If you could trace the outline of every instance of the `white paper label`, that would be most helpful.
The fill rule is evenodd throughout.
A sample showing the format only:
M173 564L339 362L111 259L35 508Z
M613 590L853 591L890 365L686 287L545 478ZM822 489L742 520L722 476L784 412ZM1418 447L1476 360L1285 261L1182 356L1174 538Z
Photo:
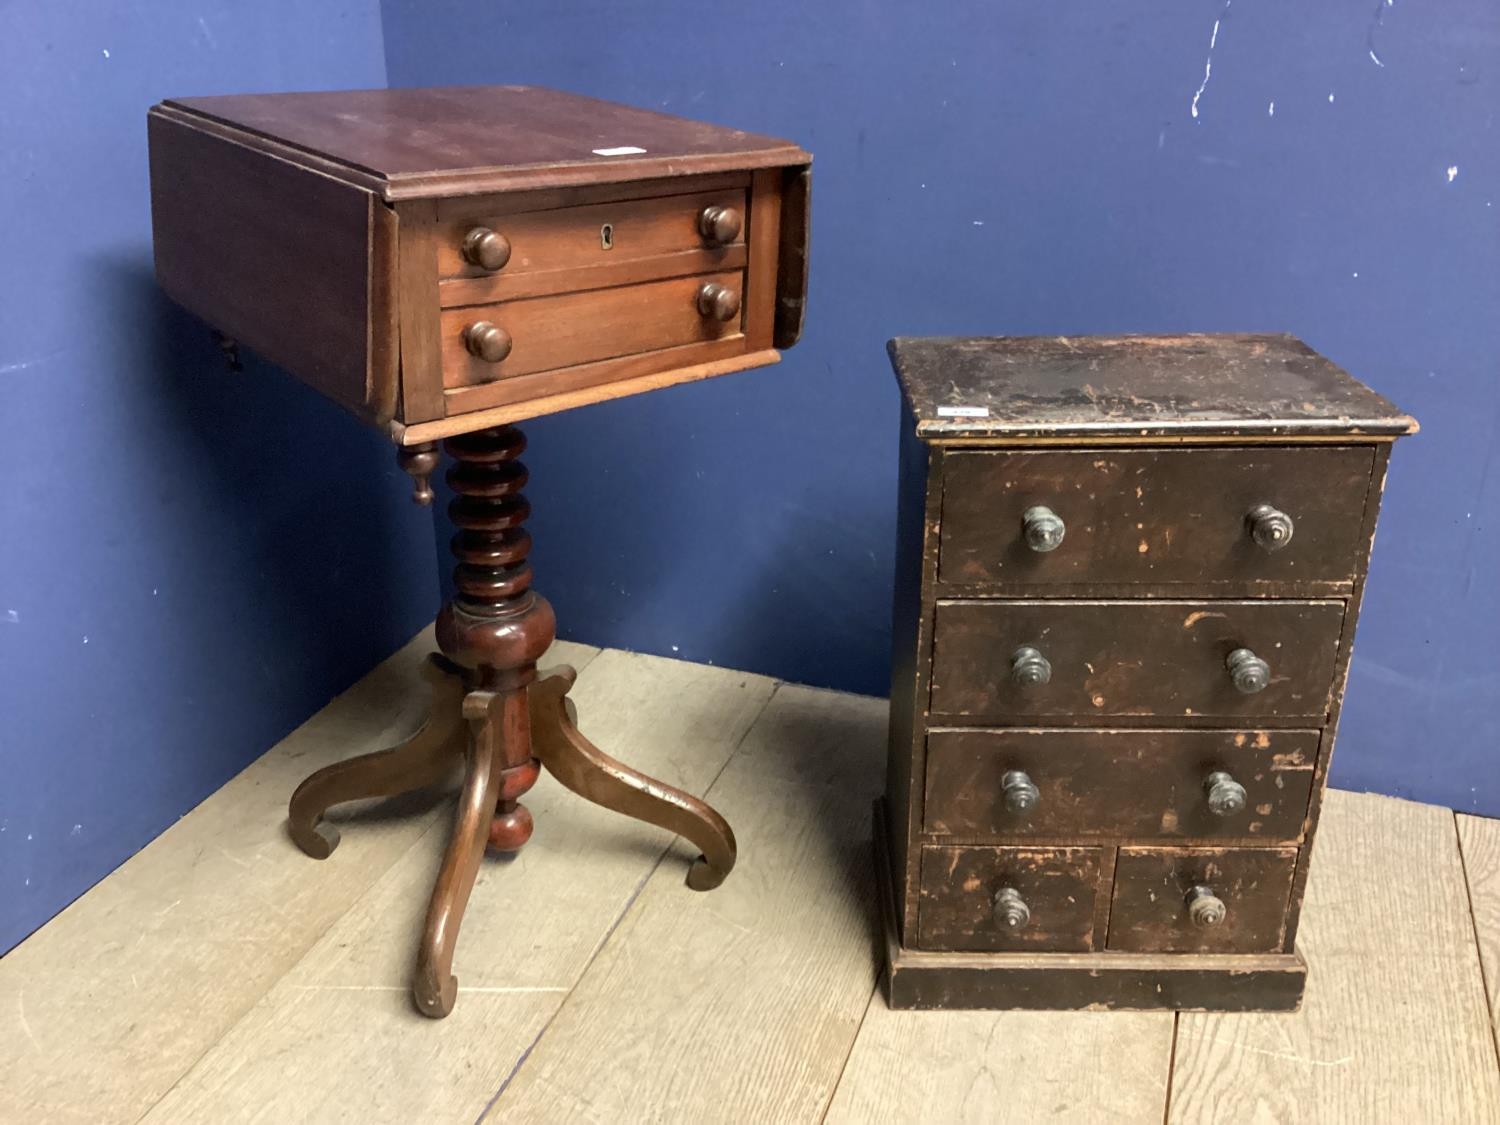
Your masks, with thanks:
M620 147L601 148L592 150L593 154L608 157L645 154L648 150L636 146L618 146Z
M989 409L985 407L959 406L938 406L937 411L937 416L947 418L982 418L989 417Z

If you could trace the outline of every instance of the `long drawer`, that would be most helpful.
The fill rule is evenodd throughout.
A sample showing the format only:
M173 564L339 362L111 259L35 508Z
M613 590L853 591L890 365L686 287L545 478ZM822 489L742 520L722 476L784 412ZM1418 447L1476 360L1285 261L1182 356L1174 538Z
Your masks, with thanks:
M945 459L939 573L942 583L1050 586L1071 583L1216 585L1248 590L1263 582L1350 584L1362 557L1361 530L1374 457L1370 447L959 452Z
M1063 717L1150 716L1167 718L1292 719L1299 725L1320 725L1326 715L1344 614L1343 601L950 601L936 603L930 710L938 723L946 717L1001 722Z
M927 737L925 832L958 837L1120 839L1255 839L1275 843L1300 839L1309 802L1320 733L1307 730L1188 731L1178 730L933 730Z

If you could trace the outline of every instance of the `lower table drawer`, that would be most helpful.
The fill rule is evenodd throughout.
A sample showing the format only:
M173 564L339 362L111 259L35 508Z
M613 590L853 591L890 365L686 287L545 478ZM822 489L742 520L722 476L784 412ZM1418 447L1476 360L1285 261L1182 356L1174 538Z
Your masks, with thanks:
M930 950L1016 951L1089 951L1094 948L1095 906L1101 870L1101 850L1090 848L924 847L922 853L917 947Z
M610 288L446 310L441 315L443 384L448 390L479 385L626 356L740 337L743 273L727 271Z
M1316 730L1187 731L1183 730L934 730L928 736L924 831L941 835L1123 839L1258 838L1270 843L1299 840L1307 811L1320 735Z
M1290 891L1298 849L1121 849L1117 859L1106 949L1130 952L1260 953L1278 951L1282 945Z

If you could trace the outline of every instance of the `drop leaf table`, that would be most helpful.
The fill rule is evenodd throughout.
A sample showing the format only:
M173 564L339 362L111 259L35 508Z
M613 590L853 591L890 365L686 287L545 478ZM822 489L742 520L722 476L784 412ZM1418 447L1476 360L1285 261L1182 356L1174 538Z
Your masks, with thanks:
M466 769L454 830L437 877L415 968L413 995L419 1011L438 1018L451 1012L458 989L452 966L459 925L487 845L504 853L521 848L534 829L521 799L543 768L588 800L678 833L702 850L687 883L700 891L719 885L736 861L728 823L706 804L609 758L578 731L568 693L575 676L569 668L539 676L535 663L555 638L554 612L532 588L520 419L775 362L800 335L806 287L810 156L788 142L540 88L503 86L203 97L164 101L148 114L156 274L166 293L220 331L227 347L251 347L391 436L420 503L430 503L441 441L450 457L456 593L438 617L430 717L414 736L391 749L338 763L309 776L290 799L289 831L305 853L326 859L340 838L323 814L336 803L395 794L441 782L461 759Z

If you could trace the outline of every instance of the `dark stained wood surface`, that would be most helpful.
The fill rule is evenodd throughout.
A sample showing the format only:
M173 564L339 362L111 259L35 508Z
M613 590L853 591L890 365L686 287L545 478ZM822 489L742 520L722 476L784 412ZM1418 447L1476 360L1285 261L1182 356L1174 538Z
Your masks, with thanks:
M1267 844L1299 839L1311 791L1320 733L1306 730L1187 731L1181 730L934 730L928 736L925 832L950 836L1114 840L1254 839ZM1220 816L1209 809L1205 779L1214 771L1226 771L1247 791L1243 811ZM1012 811L1006 803L1001 780L1011 771L1023 771L1040 792L1035 806L1025 811Z
M1004 584L1008 587L1046 587L1066 583L1179 583L1248 593L1267 583L1326 583L1348 590L1367 546L1360 537L1374 451L1370 446L1352 447L978 451L953 453L946 460L939 578L946 584ZM1253 540L1247 514L1260 504L1270 504L1293 519L1293 534L1286 546L1269 551ZM1037 504L1050 508L1067 526L1062 542L1050 552L1032 550L1023 533L1023 514Z
M330 174L349 173L359 182L378 185L385 199L607 182L809 163L811 158L796 145L783 140L539 87L494 86L232 95L172 99L164 104L248 133L308 158ZM595 150L634 148L644 152L600 155Z
M904 395L916 415L918 434L929 440L975 439L1102 438L1120 439L1353 435L1389 437L1416 431L1414 420L1295 338L1284 335L1193 335L1169 337L896 338L889 348ZM980 417L943 417L942 407L984 411Z
M1107 945L1108 950L1131 952L1264 953L1280 950L1297 850L1201 849L1120 849L1117 863ZM1207 886L1227 907L1222 923L1208 927L1196 926L1190 921L1186 897L1193 886Z
M926 949L981 950L1044 950L1085 951L1094 948L1095 900L1100 874L1100 849L1094 848L923 847L918 933L919 944ZM1028 923L1013 932L995 922L995 895L1003 888L1014 888L1031 912Z
M936 607L931 700L932 714L1002 722L1070 717L1097 725L1099 718L1145 716L1182 722L1253 719L1257 725L1320 725L1326 715L1344 612L1343 601L940 601ZM1224 661L1238 648L1250 648L1271 666L1271 684L1257 694L1243 694L1234 687ZM1011 683L1011 655L1021 646L1035 646L1052 665L1050 682L1023 687Z
M392 224L379 201L368 191L268 160L245 146L200 132L155 110L148 118L156 279L168 295L230 338L295 371L303 381L364 419L379 424L389 420L396 380Z

